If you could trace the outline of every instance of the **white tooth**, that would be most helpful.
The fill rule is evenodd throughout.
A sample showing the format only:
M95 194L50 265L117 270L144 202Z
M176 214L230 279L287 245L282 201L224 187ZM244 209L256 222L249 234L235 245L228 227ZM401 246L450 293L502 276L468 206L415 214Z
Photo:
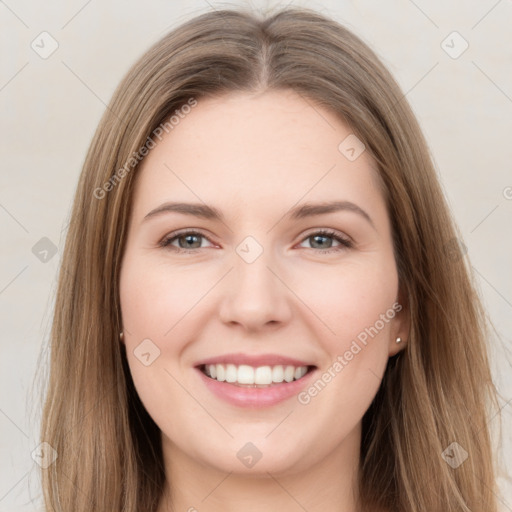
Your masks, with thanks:
M225 381L226 379L225 370L224 365L220 364L217 364L216 367L216 379L219 381Z
M272 381L275 383L279 383L283 382L284 378L284 369L282 365L277 365L279 366L274 366L272 370Z
M239 365L237 373L237 379L238 383L243 384L254 384L255 381L254 376L254 368L250 366L246 365Z
M303 367L297 367L295 371L294 378L297 380L304 376L307 371L307 367L301 366Z
M284 379L286 382L290 382L293 381L295 372L295 367L293 366L286 366L285 370L284 371Z
M255 369L254 383L261 385L268 385L272 383L272 370L270 366L262 366Z
M236 382L237 378L237 367L233 364L227 364L226 369L226 382L231 383Z
M291 382L299 379L307 373L307 366L300 367L277 365L273 367L269 366L263 366L255 368L249 365L219 364L214 365L205 365L205 373L214 379L221 382L236 383L244 385L270 385L273 383Z

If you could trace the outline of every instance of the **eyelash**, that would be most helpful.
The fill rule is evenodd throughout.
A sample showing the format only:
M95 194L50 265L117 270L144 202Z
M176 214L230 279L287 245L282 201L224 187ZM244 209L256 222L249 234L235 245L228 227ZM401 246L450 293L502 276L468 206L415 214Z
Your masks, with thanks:
M339 235L337 232L327 229L320 229L309 234L301 240L301 243L314 236L322 236L331 238L340 243L337 247L325 249L318 249L315 251L324 254L333 253L354 247L352 241ZM167 248L178 253L194 253L203 248L185 249L173 246L170 243L182 236L191 235L199 236L211 242L211 240L203 234L197 231L190 230L188 231L176 232L168 235L161 240L158 245L163 248ZM310 248L314 250L316 248Z

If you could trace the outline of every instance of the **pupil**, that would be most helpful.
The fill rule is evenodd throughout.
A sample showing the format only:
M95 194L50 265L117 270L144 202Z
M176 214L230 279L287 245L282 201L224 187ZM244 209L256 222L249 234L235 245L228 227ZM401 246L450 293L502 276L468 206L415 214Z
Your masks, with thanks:
M313 247L314 247L319 243L318 241L320 240L320 248L330 248L332 244L332 242L329 237L321 235L316 235L312 237L313 239ZM327 246L321 244L321 240L326 240L331 242L330 244L327 244Z
M201 245L199 241L199 245L197 242L200 236L188 234L190 235L184 235L179 238L179 244L181 248L198 248ZM194 245L191 247L191 245L185 245L181 243L184 239L185 240L185 244L190 244ZM194 243L194 239L195 241L195 246Z

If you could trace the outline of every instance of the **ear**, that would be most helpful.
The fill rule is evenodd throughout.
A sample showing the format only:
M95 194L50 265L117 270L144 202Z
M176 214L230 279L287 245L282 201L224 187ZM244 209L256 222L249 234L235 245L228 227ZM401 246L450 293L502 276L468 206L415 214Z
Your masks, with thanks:
M409 301L404 287L400 287L396 302L394 303L392 308L395 312L395 316L392 321L391 332L391 336L389 342L389 348L388 353L390 357L395 355L405 348L409 340L410 328L410 310ZM400 339L399 343L396 339Z

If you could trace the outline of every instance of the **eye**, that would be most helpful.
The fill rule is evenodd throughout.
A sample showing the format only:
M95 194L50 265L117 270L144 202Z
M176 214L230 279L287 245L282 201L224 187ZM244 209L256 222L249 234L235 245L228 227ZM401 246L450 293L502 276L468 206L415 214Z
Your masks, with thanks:
M331 230L319 230L308 235L301 244L301 247L304 242L309 241L312 249L320 249L316 252L325 253L337 252L354 246L351 240L340 235L336 232ZM207 237L199 232L190 230L170 234L165 237L159 242L159 246L168 248L178 252L194 252L198 249L207 247L207 245L203 245L203 241L210 241ZM337 242L337 246L332 244Z
M203 241L208 240L203 234L195 231L185 231L178 233L172 233L166 236L159 244L162 247L167 247L178 252L199 249L205 247L202 243Z
M327 253L336 252L353 247L352 241L347 238L343 237L336 232L331 230L320 230L309 235L304 239L302 243L309 241L312 249L320 249L320 253ZM333 241L337 242L338 245L333 245Z

